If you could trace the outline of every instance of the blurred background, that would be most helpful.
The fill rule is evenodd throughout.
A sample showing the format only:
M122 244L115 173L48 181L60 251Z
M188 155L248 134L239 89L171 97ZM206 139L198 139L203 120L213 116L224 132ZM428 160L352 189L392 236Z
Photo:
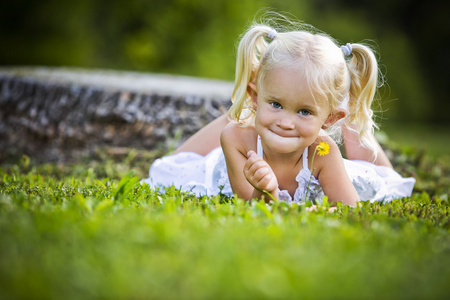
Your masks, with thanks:
M289 14L326 32L343 43L366 41L377 47L381 69L386 77L386 85L380 90L382 110L377 121L391 139L410 146L424 148L435 156L447 155L450 144L449 90L450 78L450 57L447 45L450 40L450 1L384 0L242 0L238 1L212 0L77 0L70 1L51 0L7 0L2 2L0 13L0 66L19 65L63 66L137 71L155 73L166 73L219 79L234 81L235 50L239 37L254 18L264 9Z

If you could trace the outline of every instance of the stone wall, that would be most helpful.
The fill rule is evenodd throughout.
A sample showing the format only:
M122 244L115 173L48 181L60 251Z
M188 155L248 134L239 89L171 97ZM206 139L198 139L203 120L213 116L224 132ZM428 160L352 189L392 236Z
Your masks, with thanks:
M176 136L181 138L174 143L182 142L200 128L226 111L231 102L232 83L187 77L126 72L49 68L23 68L0 68L0 161L25 154L40 161L63 161L90 153L99 147L128 147L150 150L167 146Z

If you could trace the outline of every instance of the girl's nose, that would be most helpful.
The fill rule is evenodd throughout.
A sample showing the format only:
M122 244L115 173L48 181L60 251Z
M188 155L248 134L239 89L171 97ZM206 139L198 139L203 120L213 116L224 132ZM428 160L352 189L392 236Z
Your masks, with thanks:
M287 116L284 117L279 119L277 123L278 123L277 125L281 128L285 130L290 130L294 129L294 123L291 117Z

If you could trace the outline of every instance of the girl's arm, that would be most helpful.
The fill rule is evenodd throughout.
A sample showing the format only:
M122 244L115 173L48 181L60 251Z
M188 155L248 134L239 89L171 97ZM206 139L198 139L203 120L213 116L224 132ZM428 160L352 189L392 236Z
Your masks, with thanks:
M246 200L266 198L266 200L270 200L264 191L268 192L278 200L278 184L275 175L269 165L259 156L252 150L256 148L256 141L257 137L251 128L243 128L234 123L231 123L223 129L221 136L221 145L225 156L230 183L233 191L237 196Z
M355 206L359 199L359 197L347 174L344 164L342 156L337 145L329 136L318 138L317 143L323 141L330 145L330 150L327 155L323 156L316 155L313 168L315 168L317 173L315 176L319 181L323 189L325 195L328 196L329 201L333 203L341 202L348 205ZM310 158L314 154L316 143L314 143L310 148L309 156Z
M214 149L220 146L220 135L223 129L229 122L226 115L224 114L211 122L197 132L186 141L178 148L174 152L173 154L184 152L193 152L205 156Z

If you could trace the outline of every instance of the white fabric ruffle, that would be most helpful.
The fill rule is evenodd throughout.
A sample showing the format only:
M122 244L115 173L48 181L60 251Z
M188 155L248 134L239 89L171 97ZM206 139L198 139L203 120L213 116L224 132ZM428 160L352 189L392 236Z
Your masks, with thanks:
M191 192L197 195L216 195L220 193L233 197L233 192L228 177L225 159L221 147L215 149L205 156L190 152L180 153L157 159L150 168L149 178L140 181L149 184L152 188L174 186L183 190ZM375 165L365 161L352 161L344 159L345 168L359 196L362 201L387 201L410 196L415 183L415 178L404 178L391 168ZM298 184L293 199L286 190L279 191L279 196L282 201L299 203L304 201L311 174L307 162L307 156L304 155L304 166L296 177ZM319 181L313 176L311 180L308 200L322 199L324 194Z

